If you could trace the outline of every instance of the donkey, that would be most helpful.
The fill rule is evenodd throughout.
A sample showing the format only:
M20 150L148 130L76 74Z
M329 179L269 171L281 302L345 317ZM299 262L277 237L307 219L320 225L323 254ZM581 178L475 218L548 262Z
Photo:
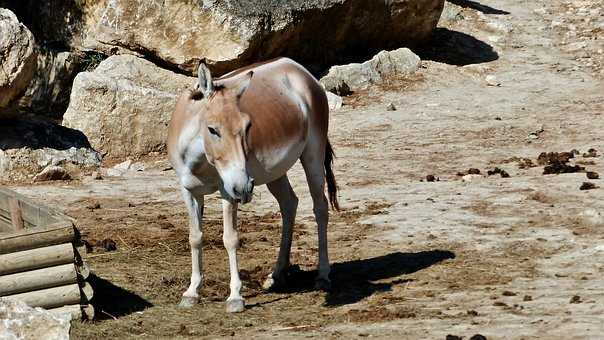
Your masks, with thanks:
M285 284L285 271L289 265L293 228L298 202L287 176L287 172L299 158L304 169L313 204L313 210L318 228L319 255L318 274L314 285L318 289L330 289L327 234L328 214L328 202L323 192L326 183L331 208L338 209L336 181L332 169L334 153L327 137L328 130L329 110L325 93L318 81L302 66L286 57L253 65L233 71L215 80L203 62L199 65L197 82L192 90L185 91L178 100L169 125L167 145L169 158L178 177L190 218L189 240L192 260L192 271L190 285L183 295L180 306L189 308L199 301L198 291L202 281L202 227L204 196L219 191L222 197L223 215L223 242L228 254L230 273L230 294L226 302L226 312L240 312L244 310L244 300L240 294L241 284L238 269L237 251L239 240L236 228L238 204L251 202L254 185L265 184L278 202L282 218L282 234L278 258L272 272L262 286L267 290Z

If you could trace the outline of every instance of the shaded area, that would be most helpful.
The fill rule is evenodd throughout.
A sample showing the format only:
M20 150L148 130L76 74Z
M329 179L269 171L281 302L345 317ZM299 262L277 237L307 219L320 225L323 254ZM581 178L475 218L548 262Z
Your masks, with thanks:
M88 281L92 287L94 292L93 298L91 302L94 307L96 319L99 320L110 319L128 315L135 312L140 311L153 306L150 302L138 295L113 284L109 281L97 276L94 274L90 274Z
M503 10L498 9L485 5L479 3L479 2L467 0L446 0L449 2L464 8L470 8L481 12L485 14L507 15L511 13L510 12Z
M332 264L330 277L332 281L332 288L326 297L326 306L336 306L354 303L372 295L376 292L389 291L393 285L406 282L409 280L398 280L388 283L373 283L373 281L397 277L401 275L413 273L431 266L447 259L455 259L455 255L452 251L440 250L433 250L414 253L405 253L397 252L372 258ZM317 270L303 271L297 266L292 266L286 275L287 286L277 291L291 293L309 291L313 290L314 280L317 274Z
M422 60L429 60L448 64L461 66L482 63L497 60L499 56L492 46L470 35L464 33L443 28L437 28L434 32L430 42L413 51L418 54Z
M81 131L69 128L47 121L37 118L7 118L5 119L0 119L0 150L17 149L27 147L33 149L50 148L60 150L66 150L72 147L79 148L92 148L87 138Z

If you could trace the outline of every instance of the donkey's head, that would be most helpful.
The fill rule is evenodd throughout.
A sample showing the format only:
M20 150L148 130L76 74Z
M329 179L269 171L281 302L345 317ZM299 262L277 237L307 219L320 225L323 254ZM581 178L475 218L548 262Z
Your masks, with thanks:
M246 162L249 151L248 135L251 127L250 117L239 108L239 100L249 85L253 72L249 72L242 77L240 81L227 87L214 84L209 69L201 62L198 72L198 82L195 86L193 98L202 102L200 132L203 138L205 151L207 159L217 170L222 180L224 191L234 199L246 203L251 200L255 180L247 173Z

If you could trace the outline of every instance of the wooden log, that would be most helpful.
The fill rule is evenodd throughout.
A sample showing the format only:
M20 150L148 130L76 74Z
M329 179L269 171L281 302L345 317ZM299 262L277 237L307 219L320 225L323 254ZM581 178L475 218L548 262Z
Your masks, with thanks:
M76 304L72 305L67 305L55 308L52 308L48 310L51 313L55 315L60 315L67 314L71 315L71 319L74 320L81 320L84 318L83 313L83 309L81 305L79 304Z
M20 231L0 234L0 254L3 254L32 249L70 242L74 241L76 237L76 233L72 223L69 221L61 221L47 227L31 229L27 229Z
M28 250L7 254L0 255L0 275L4 275L27 271L42 268L70 263L74 263L74 250L71 242L63 244Z
M76 266L77 273L79 278L83 281L87 280L90 274L90 270L88 266L84 263L81 264Z
M19 231L19 230L23 230L25 226L24 223L21 205L18 199L14 197L12 197L8 200L10 212L12 225L14 230Z
M89 302L93 298L94 294L92 287L88 282L84 282L82 285L82 283L80 284L81 294L81 298L82 302Z
M89 304L87 305L82 305L83 317L88 320L92 321L94 319L95 315L95 311L93 305Z
M3 297L9 300L17 301L17 300L25 302L28 305L32 307L53 308L68 305L78 304L81 300L80 289L79 284L74 284L50 288L34 291L11 295Z
M10 295L30 291L76 283L77 281L76 266L72 263L23 272L8 275L0 276L0 296Z

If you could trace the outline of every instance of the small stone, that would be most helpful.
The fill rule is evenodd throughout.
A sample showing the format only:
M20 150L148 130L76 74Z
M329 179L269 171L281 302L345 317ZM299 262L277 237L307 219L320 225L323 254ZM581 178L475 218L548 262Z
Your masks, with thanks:
M396 111L397 108L396 107L391 101L386 107L387 110L390 111Z
M468 174L480 174L480 170L475 168L471 168L468 170Z
M439 181L439 178L434 176L434 175L431 174L426 176L426 181L428 182L432 182Z
M485 77L485 80L488 86L494 86L498 87L501 86L501 82L500 84L497 79L494 75L489 75Z
M474 174L467 174L462 177L462 181L465 182L471 182L476 179L481 178L482 178L482 175Z
M524 295L523 300L524 301L526 302L531 301L533 300L532 296L528 295Z
M337 110L341 108L343 104L343 98L331 92L327 91L326 92L326 93L328 104L330 111L332 111Z
M132 160L127 160L114 166L113 169L123 172L127 172L132 164Z
M45 168L33 178L34 182L50 181L59 180L69 180L73 178L71 176L63 167L50 165Z
M504 296L516 296L517 294L513 292L509 291L503 291L502 294Z

